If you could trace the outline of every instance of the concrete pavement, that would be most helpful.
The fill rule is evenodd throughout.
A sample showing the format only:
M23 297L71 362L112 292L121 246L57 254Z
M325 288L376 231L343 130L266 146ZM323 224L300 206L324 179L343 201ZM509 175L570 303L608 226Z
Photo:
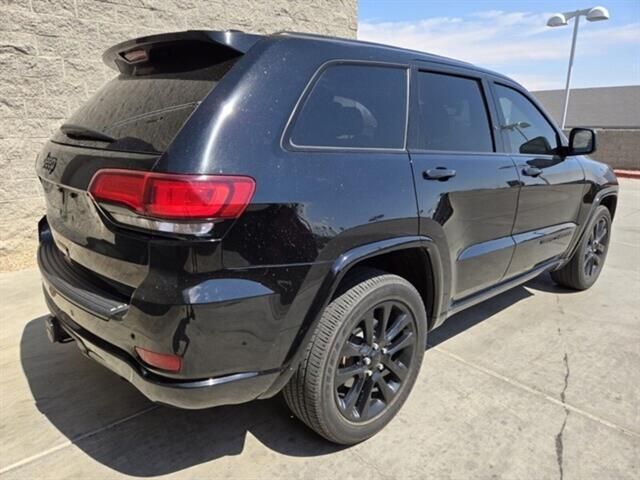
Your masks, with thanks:
M153 405L127 383L81 355L74 345L50 345L41 322L46 312L36 270L0 274L0 435L0 480L18 478L120 478L124 476L182 478L420 478L491 478L632 479L640 476L640 180L621 180L621 194L607 266L597 284L590 291L578 293L558 289L546 275L451 318L443 327L431 333L424 365L412 394L399 415L380 435L352 448L340 448L327 444L291 417L280 398L202 411L184 411Z

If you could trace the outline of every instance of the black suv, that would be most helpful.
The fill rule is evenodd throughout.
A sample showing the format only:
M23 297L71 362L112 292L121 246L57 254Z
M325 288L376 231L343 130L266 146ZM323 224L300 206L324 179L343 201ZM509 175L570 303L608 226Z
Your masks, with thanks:
M568 140L525 88L506 77L462 62L423 53L367 43L291 33L262 36L233 31L191 31L138 38L109 48L102 59L119 72L60 128L38 157L36 169L46 195L47 215L39 222L39 265L51 314L46 325L51 341L75 340L81 351L131 382L154 402L194 409L271 397L281 391L296 416L321 435L334 442L352 444L373 435L392 419L408 396L420 368L428 332L448 317L549 270L560 285L583 290L595 283L605 260L617 199L618 183L611 169L584 156L596 148L593 130L573 129Z

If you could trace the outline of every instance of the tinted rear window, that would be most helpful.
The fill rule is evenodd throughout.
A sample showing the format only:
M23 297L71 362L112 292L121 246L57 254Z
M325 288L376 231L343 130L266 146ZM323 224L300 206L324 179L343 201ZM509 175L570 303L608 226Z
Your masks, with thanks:
M418 148L428 150L479 152L492 152L494 148L489 119L479 80L438 73L420 72L418 76L419 116Z
M101 147L115 150L146 152L162 152L166 150L179 130L198 105L232 66L236 60L232 59L212 65L206 65L186 71L173 71L169 69L139 76L121 74L108 82L83 106L72 115L65 125L72 125L98 132L113 138L114 142L102 142ZM77 141L59 132L54 140L67 143L87 143L86 139Z
M291 142L297 146L336 147L343 148L404 148L407 100L407 69L401 68L361 65L333 65L323 71L305 101L295 122L291 136Z

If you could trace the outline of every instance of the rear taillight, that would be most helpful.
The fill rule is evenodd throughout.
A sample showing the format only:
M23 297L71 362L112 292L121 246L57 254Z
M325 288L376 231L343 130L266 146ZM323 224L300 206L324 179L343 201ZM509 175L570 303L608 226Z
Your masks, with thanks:
M127 170L105 169L97 172L90 183L89 192L98 203L105 205L114 205L135 212L136 216L124 214L120 211L110 211L118 221L145 228L181 233L206 233L206 224L211 226L214 220L233 219L241 215L249 203L255 190L255 182L252 178L244 176L168 174Z

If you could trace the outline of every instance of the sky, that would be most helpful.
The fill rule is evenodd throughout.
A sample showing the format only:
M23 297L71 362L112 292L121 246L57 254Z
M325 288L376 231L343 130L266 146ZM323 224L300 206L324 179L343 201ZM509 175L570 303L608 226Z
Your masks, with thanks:
M580 22L571 84L573 88L640 84L640 0L606 0L592 4L586 0L359 0L358 39L400 46L463 60L503 73L517 80L530 90L544 90L564 88L566 77L574 20L568 26L552 28L546 26L547 19L554 13L571 11L601 5L609 9L610 17L609 21L587 22L583 16Z

